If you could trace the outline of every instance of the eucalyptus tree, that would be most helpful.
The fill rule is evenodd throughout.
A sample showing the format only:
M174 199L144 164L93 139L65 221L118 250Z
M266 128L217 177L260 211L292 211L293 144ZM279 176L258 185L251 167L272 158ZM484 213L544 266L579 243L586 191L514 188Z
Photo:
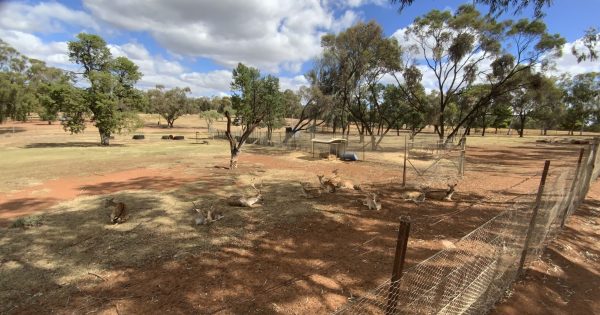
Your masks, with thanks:
M242 133L240 137L235 137L231 131L232 117L230 110L225 110L225 115L227 119L227 128L225 134L229 141L230 145L230 169L237 169L237 162L243 146L256 127L260 125L267 116L273 113L272 106L279 106L276 102L280 100L279 79L270 75L262 78L258 69L239 63L232 73L231 92L232 109L235 110L237 117L241 118L242 126Z
M25 105L24 98L28 96L25 92L26 82L26 72L28 68L28 58L22 55L16 50L4 42L0 40L0 124L10 118L16 120L23 120L27 118L23 116L28 110Z
M586 73L564 78L561 85L565 92L564 100L567 106L567 111L562 125L569 130L572 135L575 128L580 127L580 134L588 123L600 124L600 73L594 72Z
M329 68L324 65L323 60L316 60L314 67L304 76L310 84L307 86L302 86L299 90L297 96L297 100L300 104L301 109L297 115L297 119L290 132L287 132L283 142L287 143L297 132L311 128L313 129L327 122L333 108L333 99L331 82L329 74Z
M147 93L149 102L153 112L157 113L166 120L168 128L172 128L174 124L175 120L186 114L192 113L192 102L186 95L192 91L189 87L182 88L176 87L172 89L166 90L164 86L158 85L153 89L149 90Z
M373 21L368 23L359 23L336 35L329 34L322 37L323 57L331 70L335 101L341 105L341 118L347 111L351 115L353 120L361 125L359 129L371 137L372 150L376 149L377 145L399 118L399 115L388 115L397 112L390 111L388 106L382 106L383 88L380 82L385 75L400 70L401 50L395 38L387 38L383 33L382 27ZM342 124L343 133L348 127L349 122L347 118ZM376 140L377 133L380 138Z
M472 5L463 5L454 12L434 10L416 19L406 30L407 42L413 43L407 50L406 60L416 60L416 64L406 66L403 75L410 69L411 75L420 79L422 68L431 73L434 79L434 88L438 93L437 107L438 111L437 126L436 130L440 139L448 140L454 137L460 129L467 126L496 98L519 86L514 81L519 81L519 72L530 71L540 66L544 68L550 63L552 58L559 55L565 40L556 34L551 35L547 31L546 26L541 20L497 21L492 17L482 15ZM455 125L446 131L446 109L452 103L473 84L484 84L488 86L488 91L478 99ZM407 97L413 97L409 87L403 90ZM400 87L402 82L395 76Z
M76 106L72 108L68 107L64 109L69 118L69 123L64 127L74 133L81 132L85 127L85 116L89 115L99 131L101 145L108 145L112 134L124 128L134 129L141 123L132 110L141 99L140 94L135 90L134 85L142 76L135 64L125 57L113 58L106 43L99 35L79 33L76 40L68 42L69 56L70 60L82 67L81 75L89 86L85 90L85 107Z

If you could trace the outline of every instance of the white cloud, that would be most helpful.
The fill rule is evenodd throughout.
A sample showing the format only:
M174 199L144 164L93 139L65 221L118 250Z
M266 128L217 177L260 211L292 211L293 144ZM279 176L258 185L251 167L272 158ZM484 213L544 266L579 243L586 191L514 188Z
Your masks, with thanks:
M296 75L298 76L290 77L280 77L280 90L284 91L284 90L288 89L296 91L297 90L302 86L306 86L310 84L309 83L303 75Z
M24 32L13 30L6 30L0 29L0 38L6 42L22 54L30 58L38 59L46 62L51 65L65 68L66 67L72 66L68 58L68 48L66 42L53 42L45 43L37 36Z
M600 72L600 62L596 61L591 61L589 60L578 63L576 57L572 53L572 47L574 46L579 48L583 46L581 39L577 39L576 41L565 44L562 50L562 56L554 60L555 65L555 69L550 72L556 75L564 73L568 73L572 75L582 74L588 72Z
M143 0L120 1L102 0L84 0L84 5L98 18L122 29L149 32L161 45L172 53L185 56L210 58L219 64L231 68L240 61L273 73L282 70L296 72L301 69L301 64L315 57L321 52L320 39L325 32L337 30L350 25L358 19L358 15L352 11L345 11L339 18L335 17L334 11L326 1L313 0L299 1L256 0L241 1L227 0L217 1L207 0L203 1L185 0L167 2L163 1L150 2ZM355 1L348 5L358 5Z
M49 33L62 31L65 25L74 25L95 30L99 30L99 26L89 14L82 11L74 10L56 2L42 2L35 5L25 3L7 2L0 5L0 28L29 32L38 32Z

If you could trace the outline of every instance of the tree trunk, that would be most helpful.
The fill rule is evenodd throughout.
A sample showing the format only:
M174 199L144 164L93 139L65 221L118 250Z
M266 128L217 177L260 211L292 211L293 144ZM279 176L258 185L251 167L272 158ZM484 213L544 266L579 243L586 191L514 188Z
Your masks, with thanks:
M236 147L231 150L231 154L229 168L230 170L238 168L237 167L238 159L239 155L239 151Z
M481 136L484 137L486 132L486 126L484 125L483 127Z
M547 136L547 133L548 129L546 128L544 128L543 133L544 136Z
M520 120L521 124L520 122L519 137L523 138L522 137L524 136L524 132L525 122L526 118L525 117L521 117Z
M52 125L52 121L49 120L48 123L48 125Z
M109 146L110 144L110 135L111 135L110 131L105 130L101 128L99 128L100 137L101 141L101 145L105 146Z
M376 139L374 134L372 132L370 136L371 138L371 149L372 151L376 151L377 145Z

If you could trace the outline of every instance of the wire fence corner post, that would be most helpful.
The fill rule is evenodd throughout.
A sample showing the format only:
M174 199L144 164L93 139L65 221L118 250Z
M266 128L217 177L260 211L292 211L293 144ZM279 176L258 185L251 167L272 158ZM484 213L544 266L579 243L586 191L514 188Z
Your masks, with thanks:
M581 170L581 165L585 149L586 148L581 148L580 151L577 164L575 173L569 193L567 202L561 220L561 228L564 228L565 222L570 209L574 206L574 194L576 193L576 189L577 185L580 180L579 174Z
M403 169L403 173L402 186L405 187L406 185L406 165L407 161L408 149L407 135L405 135L404 140L404 150Z
M528 251L530 242L535 228L536 219L540 205L550 164L550 160L546 160L544 166L541 179L536 198L534 207L532 211L531 220L530 220L523 248L517 273L517 276L521 275L524 266Z
M388 315L396 314L399 295L399 280L401 280L405 259L410 228L410 222L403 219L400 223L396 247L394 262L391 280L387 298L387 304L385 314Z

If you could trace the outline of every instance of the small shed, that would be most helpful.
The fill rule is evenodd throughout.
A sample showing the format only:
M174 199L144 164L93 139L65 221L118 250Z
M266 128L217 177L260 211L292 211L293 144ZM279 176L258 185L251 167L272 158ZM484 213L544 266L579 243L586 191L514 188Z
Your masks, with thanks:
M322 139L316 139L316 138L311 140L312 144L312 151L313 159L315 156L315 144L324 144L328 146L328 150L329 154L335 154L336 157L339 157L345 153L347 144L347 140L342 138Z

